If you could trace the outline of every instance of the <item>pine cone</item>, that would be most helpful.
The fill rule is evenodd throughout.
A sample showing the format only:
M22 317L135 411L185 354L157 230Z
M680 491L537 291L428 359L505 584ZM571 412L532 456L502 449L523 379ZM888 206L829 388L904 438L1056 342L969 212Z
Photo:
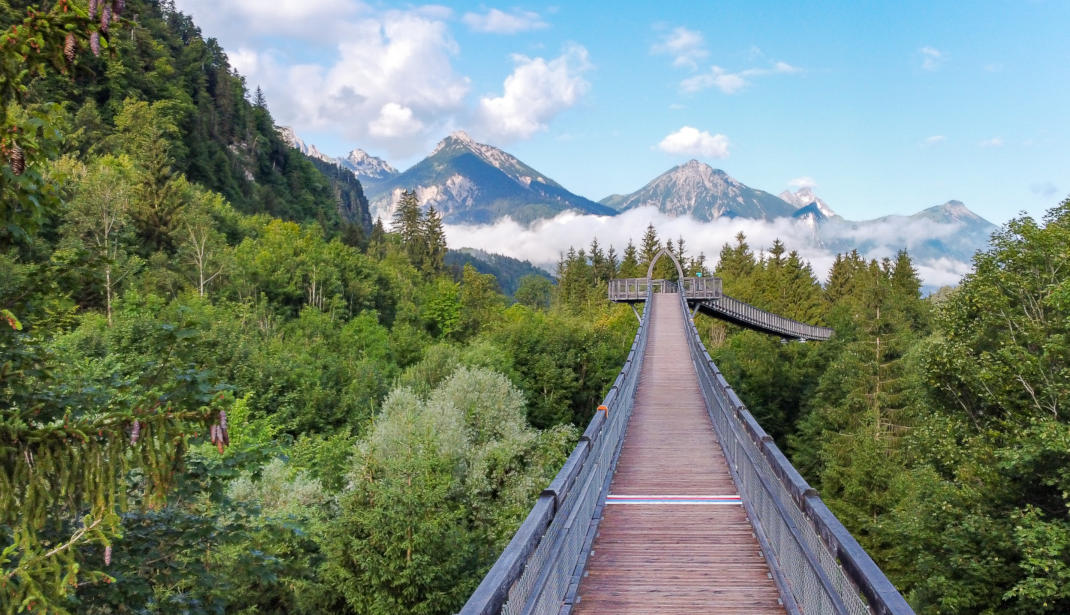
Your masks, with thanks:
M89 11L88 15L90 20L95 19L98 5L98 0L89 0L88 11Z
M112 557L112 545L106 545L104 552L104 562L105 566L110 565Z
M108 30L109 26L111 22L112 12L112 7L109 5L104 5L101 13L100 24L100 30L106 34Z
M122 13L125 7L125 0L114 0L113 5L115 15L117 16Z
M138 440L140 433L141 428L140 421L135 421L132 427L130 443L131 445L135 444Z
M99 56L101 47L100 46L100 36L98 32L95 31L90 34L90 48L94 55L95 56Z
M18 145L12 145L9 155L9 161L10 167L13 173L18 176L24 172L26 164L24 152Z
M68 33L65 38L64 51L64 55L69 63L73 63L75 60L76 48L77 46L76 39L73 33Z

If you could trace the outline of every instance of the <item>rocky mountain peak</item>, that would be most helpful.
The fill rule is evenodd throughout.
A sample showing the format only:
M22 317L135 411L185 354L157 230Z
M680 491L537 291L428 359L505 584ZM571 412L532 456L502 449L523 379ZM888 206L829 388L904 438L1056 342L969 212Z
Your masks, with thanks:
M343 159L339 161L342 166L351 170L361 181L370 182L380 181L397 175L398 171L385 161L360 149L354 149Z
M723 171L696 160L691 160L669 170L656 178L639 190L629 195L612 195L601 202L620 211L639 207L652 206L667 214L674 216L688 215L700 221L708 221L723 217L739 217L767 219L791 215L795 208L770 194L750 188L731 177Z
M802 209L814 204L821 215L826 218L831 218L837 215L823 200L816 195L812 188L808 186L803 186L793 193L787 189L777 196L797 209Z

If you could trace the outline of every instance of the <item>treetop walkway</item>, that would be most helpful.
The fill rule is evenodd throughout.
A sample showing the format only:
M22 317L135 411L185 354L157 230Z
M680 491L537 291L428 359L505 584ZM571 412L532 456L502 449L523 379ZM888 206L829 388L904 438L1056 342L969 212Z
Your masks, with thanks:
M914 611L754 419L710 359L693 325L693 309L717 316L729 311L766 333L802 339L827 339L832 331L783 318L787 323L756 317L737 304L725 309L717 278L685 278L680 271L679 284L664 280L613 280L609 298L632 303L640 292L646 305L627 360L595 416L556 478L539 496L525 521L461 611L462 615L633 613L763 613L861 615L908 615ZM706 304L721 305L721 311L702 308ZM688 290L704 297L692 299Z

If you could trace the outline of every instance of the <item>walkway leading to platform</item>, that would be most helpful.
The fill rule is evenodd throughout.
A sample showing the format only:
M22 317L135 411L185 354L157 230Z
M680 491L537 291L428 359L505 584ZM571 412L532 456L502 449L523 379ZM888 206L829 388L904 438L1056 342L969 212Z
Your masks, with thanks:
M684 316L675 293L653 294L650 332L633 411L584 577L581 581L573 614L662 614L785 613L777 589L746 514L705 407L685 337Z

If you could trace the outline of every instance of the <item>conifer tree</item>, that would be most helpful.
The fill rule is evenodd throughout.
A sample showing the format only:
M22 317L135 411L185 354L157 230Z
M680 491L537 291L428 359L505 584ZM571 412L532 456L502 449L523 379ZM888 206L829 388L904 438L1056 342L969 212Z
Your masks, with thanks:
M432 205L428 209L423 220L423 234L426 245L426 250L421 268L426 275L434 275L445 270L445 256L447 252L447 244L441 216Z
M255 91L253 105L258 109L267 110L267 104L266 99L260 86L258 85Z
M606 253L606 271L607 275L606 279L609 279L617 277L619 261L616 251L613 245L610 245Z
M630 238L623 254L619 269L621 277L628 278L640 277L640 267L638 259L637 249Z
M386 231L381 217L377 217L373 225L371 234L369 239L368 250L369 254L378 259L382 259L385 255L386 251Z
M642 271L642 275L645 275L646 269L652 261L654 257L662 247L655 228L652 223L649 223L641 242L641 253L640 267Z
M751 279L757 267L755 255L751 251L744 234L740 232L735 236L736 242L735 247L725 243L721 250L715 274L723 279L724 291L745 300L750 298L752 284Z
M415 190L406 190L402 193L393 216L392 226L394 232L398 234L402 242L404 250L413 266L420 270L428 249L425 239L424 221L421 215L418 199Z

